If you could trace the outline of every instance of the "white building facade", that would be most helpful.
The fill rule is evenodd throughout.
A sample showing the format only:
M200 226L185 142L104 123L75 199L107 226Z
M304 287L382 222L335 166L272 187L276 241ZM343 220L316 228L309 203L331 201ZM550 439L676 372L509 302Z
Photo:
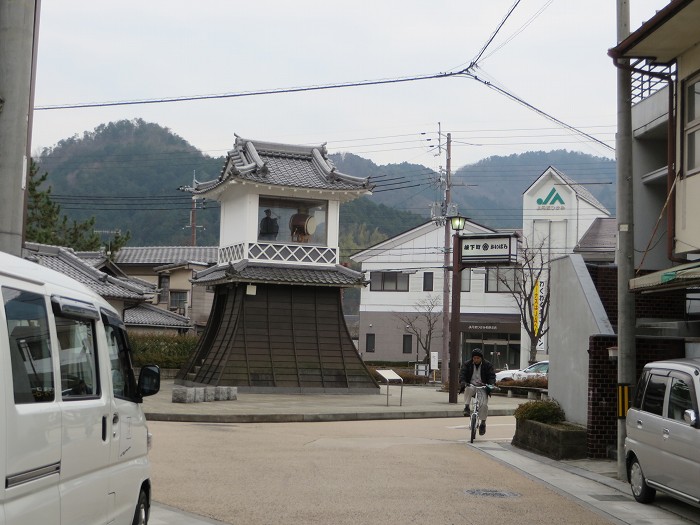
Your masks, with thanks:
M552 260L574 253L574 249L591 226L597 219L610 217L608 210L586 188L550 165L523 194L523 224L522 239L523 249L533 250L537 255L544 270L539 285L540 295L544 296L549 286L549 265ZM537 360L548 359L550 350L546 333L537 346ZM529 337L523 329L522 339L525 348ZM523 350L522 355L526 356L527 352Z
M353 256L353 260L362 264L362 269L371 284L362 290L360 309L359 350L364 361L414 362L426 359L426 351L419 346L417 334L411 332L401 318L411 317L426 321L428 305L433 305L432 314L440 317L433 332L430 351L442 354L443 342L442 326L444 273L444 226L429 222L369 248ZM517 306L513 298L498 281L496 268L467 268L461 272L460 345L462 362L474 347L482 348L487 359L498 368L518 368L520 361L520 320ZM468 221L461 236L497 233L490 228Z

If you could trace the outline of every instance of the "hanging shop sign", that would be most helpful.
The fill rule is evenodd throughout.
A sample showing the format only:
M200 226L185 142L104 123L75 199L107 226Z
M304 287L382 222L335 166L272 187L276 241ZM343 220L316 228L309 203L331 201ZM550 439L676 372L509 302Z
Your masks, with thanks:
M492 234L484 234L460 238L461 254L461 263L465 265L484 264L494 264L515 263L517 259L517 239L514 235Z

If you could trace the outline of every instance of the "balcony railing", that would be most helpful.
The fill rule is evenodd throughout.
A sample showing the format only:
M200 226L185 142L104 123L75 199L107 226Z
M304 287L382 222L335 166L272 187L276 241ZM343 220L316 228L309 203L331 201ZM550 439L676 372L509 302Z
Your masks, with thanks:
M323 246L269 242L256 242L254 243L241 243L219 248L219 265L231 262L233 263L245 259L252 261L266 262L310 264L337 264L338 260L337 249Z
M669 79L674 80L676 73L676 68L675 64L667 65L658 65L652 64L645 60L640 60L632 64L633 68L631 83L632 104L635 104L650 96L668 85Z

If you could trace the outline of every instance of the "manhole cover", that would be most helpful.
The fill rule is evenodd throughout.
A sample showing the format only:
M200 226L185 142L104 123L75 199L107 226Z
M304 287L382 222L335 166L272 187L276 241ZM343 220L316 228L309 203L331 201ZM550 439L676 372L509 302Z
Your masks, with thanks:
M463 491L468 495L499 498L520 497L520 493L511 492L507 492L498 490L488 489L470 489Z

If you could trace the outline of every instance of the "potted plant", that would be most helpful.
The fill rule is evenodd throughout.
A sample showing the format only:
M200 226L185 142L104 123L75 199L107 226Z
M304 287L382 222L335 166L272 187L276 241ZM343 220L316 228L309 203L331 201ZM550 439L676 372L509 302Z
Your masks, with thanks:
M516 420L516 431L512 442L513 446L534 452L555 459L578 459L586 457L586 431L585 427L566 422L564 412L560 405L554 400L537 400L525 403L519 406L514 413Z

